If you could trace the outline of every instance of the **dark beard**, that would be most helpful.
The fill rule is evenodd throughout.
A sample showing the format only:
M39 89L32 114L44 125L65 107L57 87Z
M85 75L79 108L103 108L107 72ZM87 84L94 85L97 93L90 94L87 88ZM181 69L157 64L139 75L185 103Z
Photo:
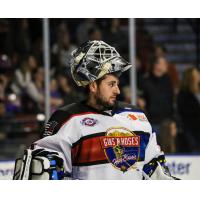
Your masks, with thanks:
M116 100L114 104L111 104L106 101L105 100L100 94L100 92L98 92L96 96L96 104L103 107L102 110L110 110L115 106L116 102Z

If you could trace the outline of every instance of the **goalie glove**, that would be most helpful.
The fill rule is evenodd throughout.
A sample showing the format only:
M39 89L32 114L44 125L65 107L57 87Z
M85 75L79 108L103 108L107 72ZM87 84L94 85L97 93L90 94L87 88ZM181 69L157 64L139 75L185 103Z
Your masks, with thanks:
M143 170L143 179L157 180L181 180L175 177L171 176L170 172L167 166L166 165L165 155L161 155L156 158L154 158L148 163L144 165Z
M69 175L64 172L63 165L63 159L59 156L58 152L53 152L47 151L44 149L40 149L32 150L29 149L25 150L23 158L17 159L15 163L15 166L13 179L16 180L60 180Z

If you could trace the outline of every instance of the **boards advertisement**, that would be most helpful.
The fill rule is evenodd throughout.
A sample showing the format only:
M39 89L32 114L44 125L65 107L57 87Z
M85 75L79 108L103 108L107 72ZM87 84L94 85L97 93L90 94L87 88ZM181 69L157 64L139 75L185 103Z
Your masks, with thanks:
M185 180L200 180L200 169L199 171L200 165L200 155L166 155L166 158L168 166L172 175L178 178ZM0 161L0 180L12 180L12 179L14 168L15 161Z

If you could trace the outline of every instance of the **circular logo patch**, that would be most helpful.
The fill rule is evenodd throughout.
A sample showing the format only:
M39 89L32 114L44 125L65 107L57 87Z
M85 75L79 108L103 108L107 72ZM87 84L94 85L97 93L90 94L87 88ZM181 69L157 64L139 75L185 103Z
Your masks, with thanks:
M84 118L81 122L82 125L89 126L95 126L96 125L98 121L95 119L87 117L88 118Z

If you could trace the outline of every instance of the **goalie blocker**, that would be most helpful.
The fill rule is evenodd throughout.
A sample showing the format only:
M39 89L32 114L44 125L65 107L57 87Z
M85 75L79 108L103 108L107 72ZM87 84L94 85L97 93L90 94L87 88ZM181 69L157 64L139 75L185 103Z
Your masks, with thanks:
M15 166L13 180L61 180L71 176L70 175L70 174L64 172L63 164L63 160L59 155L57 152L53 152L47 151L44 149L40 149L32 150L28 149L26 150L25 150L23 158L16 159L15 164Z

